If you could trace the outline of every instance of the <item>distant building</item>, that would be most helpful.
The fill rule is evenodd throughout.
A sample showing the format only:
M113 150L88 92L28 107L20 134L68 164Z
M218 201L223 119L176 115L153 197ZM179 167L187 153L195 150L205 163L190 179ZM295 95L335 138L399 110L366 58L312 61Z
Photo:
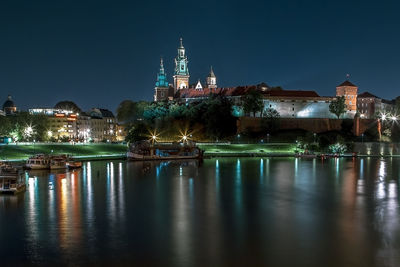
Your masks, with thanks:
M106 109L97 108L93 108L88 114L90 115L89 124L90 122L90 139L96 142L107 141L109 142L116 141L117 137L117 124L116 119L112 112Z
M2 109L6 116L7 115L12 115L16 113L17 111L17 107L12 99L11 95L8 95L8 97L6 101L4 103Z
M357 111L357 95L358 87L352 83L348 80L346 80L346 81L336 87L336 96L339 97L344 96L345 98L345 102L347 110L347 112L346 112L349 116L353 118Z
M60 109L52 108L31 108L27 110L29 111L28 112L33 115L39 115L39 114L51 116L51 115L60 114L65 114L67 115L75 113L71 110Z
M218 88L214 89L206 88L202 90L197 90L194 88L180 90L177 94L177 97L184 103L194 102L208 98L210 94L217 94L231 99L234 104L234 115L238 116L249 115L244 113L241 107L242 105L243 98L250 90L259 90L263 96L264 108L264 112L269 109L276 109L282 118L336 118L329 110L329 104L337 98L333 97L321 97L314 91L292 90L287 90L271 88L264 83L259 85L249 86L242 86L230 88ZM261 112L255 115L257 116L261 116Z
M382 99L368 92L364 92L364 93L358 95L357 106L357 110L360 114L361 119L362 118L369 119L373 118L380 113L390 112L393 111L395 105L394 101L393 101Z
M76 114L55 113L47 116L49 116L49 127L48 134L49 132L49 137L52 137L56 139L60 139L67 138L71 140L73 140L77 138L77 123L78 115Z

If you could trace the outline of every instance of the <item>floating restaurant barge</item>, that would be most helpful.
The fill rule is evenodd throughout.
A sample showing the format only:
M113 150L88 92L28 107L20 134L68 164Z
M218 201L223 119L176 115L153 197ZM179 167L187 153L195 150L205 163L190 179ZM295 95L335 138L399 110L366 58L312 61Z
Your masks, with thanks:
M203 150L197 147L194 142L189 141L185 143L163 143L152 144L148 141L141 141L130 145L129 150L127 153L127 159L130 160L142 161L151 160L170 160L193 159L201 159L203 156Z

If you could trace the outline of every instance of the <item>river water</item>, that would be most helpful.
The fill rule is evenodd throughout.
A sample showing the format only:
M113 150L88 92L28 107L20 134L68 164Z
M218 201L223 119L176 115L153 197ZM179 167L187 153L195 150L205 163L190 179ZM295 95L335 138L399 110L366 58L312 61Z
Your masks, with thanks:
M0 265L82 265L98 265L227 266L400 266L400 218L399 195L400 159L391 158L333 159L322 161L317 159L270 158L222 158L218 159L207 159L202 163L195 161L171 162L150 162L100 161L86 162L81 170L70 172L31 171L26 193L16 196L0 196Z

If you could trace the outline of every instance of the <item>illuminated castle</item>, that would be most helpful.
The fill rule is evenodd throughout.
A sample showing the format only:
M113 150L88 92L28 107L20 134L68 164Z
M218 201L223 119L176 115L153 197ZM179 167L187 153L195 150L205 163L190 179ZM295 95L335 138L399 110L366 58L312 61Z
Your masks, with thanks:
M178 102L185 103L207 99L212 94L224 96L232 100L234 104L234 114L237 116L249 115L244 113L242 108L243 98L249 91L254 90L260 91L263 97L264 111L268 109L274 109L279 113L282 118L337 118L334 114L330 112L329 106L331 102L342 96L345 98L346 112L340 117L345 118L353 118L357 111L357 99L358 87L349 81L347 75L347 80L336 87L336 96L321 97L316 91L294 90L285 90L279 87L271 87L264 83L257 85L238 86L227 88L222 88L217 86L217 79L212 68L212 66L203 86L200 80L190 86L190 77L188 65L188 59L182 38L180 38L180 42L174 62L175 68L173 78L173 84L169 84L167 76L161 58L160 69L157 78L154 96L154 101L159 101L174 100ZM262 116L262 112L256 116Z
M213 71L212 66L209 74L206 79L206 87L204 88L199 79L196 85L190 86L190 82L189 79L190 77L188 65L188 58L184 47L182 38L180 38L180 44L177 50L177 55L174 60L175 64L175 68L173 78L173 85L168 83L167 75L164 68L163 63L163 59L161 59L160 68L157 77L154 96L154 101L159 101L172 100L176 97L177 93L181 90L193 89L198 90L202 90L206 88L215 89L217 88L216 77Z

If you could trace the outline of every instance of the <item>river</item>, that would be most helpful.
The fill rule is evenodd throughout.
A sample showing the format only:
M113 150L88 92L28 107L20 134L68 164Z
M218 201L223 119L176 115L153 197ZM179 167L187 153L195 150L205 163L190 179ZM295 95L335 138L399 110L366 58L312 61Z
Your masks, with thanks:
M400 158L327 159L261 158L221 158L205 160L201 163L194 161L172 162L149 162L99 161L85 162L81 170L70 172L31 171L27 191L17 196L0 196L0 265L81 265L220 266L400 266L400 217L399 196Z

